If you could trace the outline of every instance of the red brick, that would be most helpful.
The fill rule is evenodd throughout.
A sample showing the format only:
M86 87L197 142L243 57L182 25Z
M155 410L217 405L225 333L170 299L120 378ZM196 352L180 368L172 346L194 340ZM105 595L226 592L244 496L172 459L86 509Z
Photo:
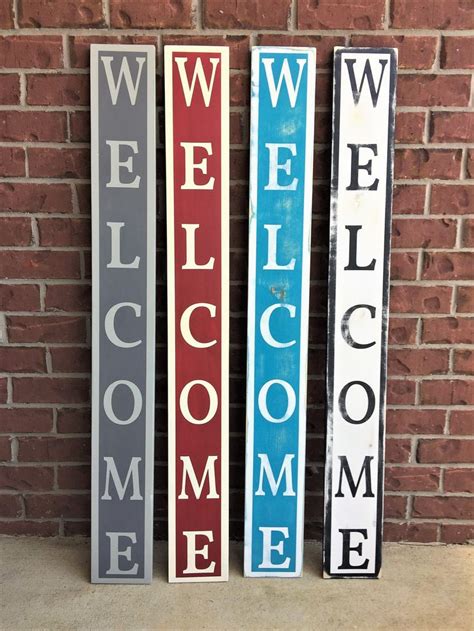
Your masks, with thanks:
M62 466L58 467L58 488L68 490L89 490L91 487L91 476L90 465L69 465L67 466Z
M188 35L163 35L163 45L183 45L228 46L230 55L230 69L249 69L249 47L250 45L248 36L242 35L212 35L206 36L194 34Z
M441 527L441 542L449 544L461 544L469 542L474 539L474 525L454 524L443 524Z
M66 184L47 184L25 183L5 183L0 183L0 208L4 211L33 212L42 212L67 213L72 211L72 199L70 186Z
M432 142L442 142L457 143L469 142L474 139L474 112L431 112L431 119L430 138Z
M79 111L70 113L70 138L72 142L90 142L90 113L86 111Z
M7 387L7 379L5 378L0 378L0 403L6 403L8 394Z
M4 68L28 68L32 67L36 69L53 69L63 67L63 57L62 38L59 36L50 36L46 35L36 36L16 36L10 36L0 37L0 66Z
M4 277L16 279L65 278L71 279L80 277L79 255L77 252L45 251L0 251L0 268Z
M89 495L77 494L35 494L35 495L25 495L25 504L26 516L29 518L58 518L62 517L71 518L77 518L88 517L90 514L90 499Z
M404 518L406 513L406 508L407 498L402 496L386 495L384 499L384 518Z
M430 253L426 252L424 256L424 262L422 274L422 279L441 280L472 280L474 277L474 267L472 264L472 254L468 252L436 252Z
M391 257L391 268L390 272L392 280L415 280L417 271L418 254L411 252L392 252Z
M470 519L474 518L474 498L460 497L422 497L414 497L413 509L412 513L414 517L432 518L465 519Z
M255 0L251 2L230 2L224 3L220 0L206 0L203 7L203 23L205 28L226 29L271 29L286 30L288 26L288 20L290 8L290 0L285 0L275 3L270 0Z
M47 521L28 521L24 520L18 521L0 521L0 534L4 535L29 536L47 537L59 535L59 522Z
M84 408L74 409L76 408L66 409L58 409L57 426L57 431L60 433L89 433L91 429L91 413L90 409Z
M79 178L88 178L90 174L90 150L82 148L69 148L65 149L47 148L29 148L28 152L30 176L35 177Z
M454 185L446 185L434 184L432 188L431 197L431 205L430 212L433 214L459 214L472 213L474 208L474 186Z
M474 68L473 41L472 36L443 36L440 58L440 64L442 68L451 69L463 68L470 69Z
M4 2L0 4L0 29L9 29L14 27L13 10L13 2Z
M453 368L455 373L466 374L474 374L474 355L473 351L467 349L463 350L459 349L455 349L454 356L454 364Z
M67 536L78 537L80 536L85 537L90 537L91 532L91 528L90 521L82 520L70 521L64 520L63 526L64 532L64 536L69 537ZM155 526L154 534L154 538L156 539L157 527Z
M90 458L90 439L79 437L32 437L27 436L18 438L18 458L19 462L89 462Z
M474 434L474 421L473 417L472 410L452 410L450 417L450 435L470 435Z
M88 402L90 398L89 391L89 380L80 378L50 378L44 377L28 378L13 378L13 401L19 403L84 403Z
M399 143L420 143L423 141L423 137L425 124L425 113L421 112L399 112L396 114L395 135L395 140Z
M102 4L101 0L19 0L19 16L18 20L21 27L63 28L97 27L104 26L105 22L102 10Z
M470 76L466 75L434 75L436 74L422 75L411 74L407 75L399 75L397 81L397 106L469 106L471 80Z
M390 434L442 434L444 430L446 411L439 409L391 409L387 410L387 432Z
M243 124L243 117L241 112L231 112L230 117L230 144L234 144L239 145L244 142Z
M7 462L11 460L11 447L10 438L5 436L0 436L0 461Z
M444 286L431 287L407 285L396 285L391 287L390 292L390 313L429 313L433 314L442 313L449 313L453 291L452 287Z
M148 44L156 46L157 42L156 36L103 36L73 36L69 37L70 56L71 66L74 68L89 68L90 64L90 44Z
M462 246L468 248L474 248L474 219L466 218L463 223L462 238Z
M22 506L21 502L20 497L16 495L6 494L0 494L0 516L6 518L19 518L22 514Z
M461 468L459 469L446 469L444 479L444 488L446 492L459 493L474 493L474 470L471 468Z
M474 310L474 287L470 286L459 286L457 293L457 312L466 313L472 313Z
M332 88L331 75L319 73L316 78L316 95L315 99L317 107L326 107L330 109L332 105Z
M33 74L27 76L27 92L26 101L28 105L64 106L89 105L89 75L57 74Z
M470 179L474 179L474 152L471 148L467 152L466 178Z
M393 214L423 214L425 202L425 185L395 185L393 193Z
M401 523L385 522L383 529L383 535L384 541L399 542L432 543L437 541L437 525L432 523Z
M10 177L25 176L25 153L23 148L17 147L0 147L0 176L5 177Z
M474 28L474 14L471 3L464 0L451 0L448 2L441 2L429 0L393 0L391 7L391 26L395 28L403 28L450 29L465 29Z
M441 380L423 381L421 384L421 400L422 404L435 405L470 405L474 404L474 381L472 381L457 379L459 380Z
M52 467L24 466L0 466L0 488L8 490L32 490L37 491L52 490L54 482L54 470Z
M389 344L396 345L403 345L415 343L416 333L417 319L413 318L395 318L389 317L389 333L388 338Z
M6 141L29 142L33 141L54 142L61 142L65 140L67 127L66 114L63 112L25 112L5 111L0 113L0 140Z
M392 225L392 248L447 248L454 247L456 242L457 222L455 219L428 219L394 218Z
M398 51L398 67L404 69L428 69L432 67L435 59L436 54L437 38L432 36L381 35L351 35L351 45L362 47L395 47Z
M232 74L230 77L230 106L239 106L248 105L250 89L249 80L249 76L245 74Z
M389 491L435 491L439 490L440 476L440 469L436 467L421 467L387 467L385 471L385 489Z
M88 312L91 308L91 289L90 285L62 285L47 285L46 290L45 307L47 311L81 311Z
M43 349L39 348L12 347L4 346L0 348L0 372L46 372L45 354Z
M388 355L388 373L393 376L400 376L404 375L411 376L437 374L442 374L448 372L449 362L449 350L445 349L422 349L418 348L410 349L402 349L390 348Z
M422 339L423 343L432 343L441 344L445 343L452 344L472 343L473 327L473 319L469 318L462 318L448 317L446 318L432 318L423 320L422 335Z
M24 343L33 342L60 343L83 342L86 340L86 327L85 318L81 316L60 316L49 315L45 316L11 316L7 318L8 334L10 342Z
M193 28L193 12L191 0L181 0L178 2L171 0L161 0L159 3L154 0L142 0L140 3L135 0L110 0L110 5L111 27L116 28Z
M53 423L52 410L41 408L36 409L31 406L26 408L18 408L2 409L2 413L0 419L0 432L7 433L47 433L51 431Z
M385 12L385 0L358 0L356 4L350 0L341 0L337 2L333 0L320 0L316 3L312 0L298 0L297 7L297 23L299 29L353 29L360 30L379 29L383 28Z
M385 455L387 463L406 463L410 460L411 447L411 443L410 439L387 438L385 447L386 447Z
M91 353L90 349L80 348L72 348L68 347L64 348L50 348L52 359L53 372L58 372L71 373L75 372L86 373L90 372L91 368Z
M32 238L31 220L29 218L19 217L0 217L0 246L31 246Z
M451 149L398 149L395 153L395 177L401 179L435 178L440 179L459 179L461 168L462 151Z
M0 83L0 105L14 105L19 104L20 100L20 82L19 75L15 74L2 74L2 80Z
M53 247L74 246L80 247L85 246L90 246L90 221L82 218L67 219L59 218L39 218L38 223L40 242L40 246L55 246Z
M40 302L39 287L35 285L0 285L0 311L32 311L40 309Z
M402 380L389 380L387 386L387 403L390 405L411 405L415 403L415 391L416 387L414 381Z
M333 51L335 46L344 46L346 39L342 36L301 35L262 34L257 39L258 46L276 46L299 47L314 47L317 49L316 62L318 68L332 68L333 60Z

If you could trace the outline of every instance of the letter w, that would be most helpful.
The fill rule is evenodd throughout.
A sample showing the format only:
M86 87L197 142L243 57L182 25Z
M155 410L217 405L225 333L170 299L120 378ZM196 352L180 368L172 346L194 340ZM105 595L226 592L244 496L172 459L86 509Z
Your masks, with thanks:
M307 61L303 59L296 59L299 69L296 85L294 85L287 59L284 59L277 86L275 83L272 66L275 60L274 58L263 58L262 62L264 66L272 104L273 107L276 107L278 101L281 88L284 79L286 85L291 107L294 108L295 106L304 67Z
M209 107L210 100L214 84L217 67L219 63L219 58L209 58L212 67L212 71L209 85L207 82L201 58L197 58L190 86L185 68L188 57L176 57L174 60L177 64L186 104L187 107L190 107L192 101L196 80L198 80L200 85L203 98L206 107Z
M131 460L127 475L123 484L121 482L114 459L113 457L104 457L107 466L106 473L105 491L101 499L104 500L111 500L109 489L110 478L112 478L114 484L119 498L122 502L124 498L125 492L129 484L130 478L132 479L132 484L133 492L129 500L144 500L140 493L139 474L138 464L142 460L141 457L133 457Z
M363 87L366 77L371 95L373 106L376 107L380 91L386 65L389 61L386 59L378 60L382 68L377 89L376 89L371 67L370 60L367 59L359 86L357 86L355 76L354 69L355 59L345 59L348 71L354 103L358 105Z
M186 482L188 476L196 499L200 498L207 476L209 479L209 492L205 499L218 499L219 497L216 488L215 465L218 456L209 456L206 462L201 480L202 481L198 482L191 460L189 456L181 456L180 459L183 463L183 471L181 492L177 499L189 499L189 498L186 492Z
M295 455L293 454L286 454L277 479L276 481L271 468L267 454L257 454L261 461L259 484L258 490L256 491L255 495L260 496L264 496L265 492L263 488L264 475L265 473L273 496L277 494L280 484L285 475L286 489L283 494L285 496L295 496L295 493L293 489L291 463Z
M135 82L133 81L127 57L123 57L117 81L115 81L112 70L111 65L113 58L112 56L101 56L102 63L103 62L112 103L116 105L122 81L124 78L131 103L134 106L136 102L143 66L145 62L145 57L135 57L138 65L138 70Z

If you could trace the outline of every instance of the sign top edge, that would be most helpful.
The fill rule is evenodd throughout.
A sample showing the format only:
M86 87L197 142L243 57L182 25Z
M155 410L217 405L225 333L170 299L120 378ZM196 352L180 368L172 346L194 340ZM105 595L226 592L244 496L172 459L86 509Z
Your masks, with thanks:
M291 52L298 53L300 52L317 53L317 47L310 47L288 46L251 46L252 53L253 51L260 52Z
M148 52L146 53L154 52L155 55L157 49L155 45L151 44L101 44L91 44L90 49L91 53L96 52Z
M392 47L355 47L336 46L334 49L334 55L344 53L357 53L366 54L370 53L379 54L385 54L394 55L396 58L398 55L398 48Z
M164 51L172 53L173 52L183 52L187 51L192 52L211 52L209 53L217 52L229 55L229 47L225 46L218 46L184 45L176 45L164 45Z

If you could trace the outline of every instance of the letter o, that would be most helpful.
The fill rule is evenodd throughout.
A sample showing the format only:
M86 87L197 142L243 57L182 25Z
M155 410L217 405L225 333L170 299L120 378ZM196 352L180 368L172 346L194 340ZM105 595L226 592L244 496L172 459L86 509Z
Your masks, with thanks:
M373 414L375 407L375 396L373 390L367 383L360 381L353 381L346 384L341 390L338 402L340 412L344 420L352 424L361 424L366 422ZM367 409L365 414L360 420L352 419L348 414L346 406L346 399L348 390L354 385L358 385L363 388L367 395Z
M142 395L136 384L126 380L117 380L108 386L104 394L103 403L105 412L109 420L119 425L128 425L134 422L140 414L142 409ZM129 388L132 393L134 400L134 404L132 412L129 418L125 420L122 420L117 417L113 410L112 403L112 398L115 390L119 385L123 385Z
M288 382L277 379L266 382L262 387L258 396L258 405L260 412L265 419L266 420L273 423L282 423L288 420L293 415L296 405L296 396L292 387ZM286 393L288 401L285 414L279 418L275 418L271 416L268 410L266 402L269 389L277 384L283 387Z
M202 380L194 380L185 385L181 392L179 401L181 413L182 413L184 418L189 422L196 425L203 425L209 422L216 415L218 404L218 398L216 390L209 382ZM204 387L208 393L209 397L209 409L207 415L202 419L195 419L192 415L189 409L188 402L189 394L192 388L197 385L200 385Z

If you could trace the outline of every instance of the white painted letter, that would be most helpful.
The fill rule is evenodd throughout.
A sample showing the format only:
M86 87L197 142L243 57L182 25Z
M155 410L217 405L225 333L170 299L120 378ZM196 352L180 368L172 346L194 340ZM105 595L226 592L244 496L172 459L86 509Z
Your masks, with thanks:
M134 154L138 154L138 146L136 141L124 141L106 140L106 144L110 146L110 180L106 185L106 187L115 188L139 188L141 178L138 174L132 181L124 182L120 179L120 168L125 168L129 173L133 173L133 157L130 155L125 161L120 161L120 146L126 146L131 148Z
M203 425L209 422L215 416L218 405L218 398L216 390L209 382L202 380L194 380L186 384L183 389L180 396L180 410L185 419L192 424ZM192 388L197 385L200 385L204 387L208 393L209 397L209 409L207 414L204 418L200 420L193 417L189 409L188 402L189 394Z
M183 339L191 346L197 348L207 348L212 346L218 342L215 339L209 342L199 342L192 334L190 330L190 318L194 310L198 308L206 308L213 319L216 315L216 306L208 303L196 303L186 308L181 317L180 324L180 328Z
M142 409L142 395L137 385L132 382L125 380L117 380L108 386L104 394L103 404L106 415L111 421L119 425L128 425L134 422L140 414ZM132 394L134 401L132 413L128 419L122 420L115 415L112 405L112 397L115 390L120 385L128 387Z
M212 531L182 531L187 540L187 557L188 563L186 569L183 570L183 574L208 573L212 573L214 570L216 565L214 561L210 563L208 567L200 569L196 567L196 558L198 555L203 557L204 559L208 559L208 544L199 549L196 549L196 536L205 536L209 542L213 542L214 540Z
M109 486L110 478L111 476L119 498L122 502L131 477L133 492L129 500L144 500L140 492L139 472L138 465L142 458L140 457L132 457L130 464L124 483L122 484L117 470L115 462L113 457L104 457L106 464L106 475L105 490L101 500L111 500L112 498L109 492Z
M286 454L281 468L277 480L275 480L267 454L257 454L261 461L259 484L258 490L256 491L255 495L260 496L264 496L265 492L263 488L264 475L265 473L273 496L276 496L279 486L285 474L286 489L283 493L283 496L295 496L295 493L293 489L291 463L295 455L293 454Z
M130 263L123 263L121 260L121 236L121 230L124 225L124 222L107 222L107 226L111 228L111 261L107 264L107 268L131 268L136 269L139 267L140 257L136 256L134 260Z
M260 320L260 328L261 334L266 343L275 348L285 348L296 344L296 339L285 343L277 341L272 335L270 331L270 317L275 310L279 308L284 308L288 310L291 318L294 318L296 313L296 308L294 305L277 303L269 306L263 313Z
M207 158L203 158L200 162L194 162L194 149L197 147L204 149L210 157L212 154L212 143L207 143L183 142L179 144L184 148L185 156L185 181L181 188L183 190L212 190L214 187L215 178L211 176L205 184L196 184L194 177L195 171L199 171L205 175L207 175L207 169L208 167Z
M195 249L195 235L196 231L199 227L199 224L181 224L186 234L186 263L182 267L182 269L213 269L215 260L214 257L210 257L207 263L203 264L197 264L195 258L196 258Z
M258 405L260 412L265 419L266 420L273 423L282 423L288 420L294 412L296 405L296 395L291 385L287 382L282 380L275 379L267 382L262 386L258 396ZM280 418L275 418L270 415L267 405L267 395L271 386L277 384L281 385L284 389L287 395L288 402L285 414Z
M209 492L206 497L206 499L220 499L216 489L215 467L215 463L219 456L208 456L200 482L198 482L190 456L180 456L180 459L183 463L182 485L181 492L177 499L189 499L189 498L186 492L186 481L188 476L196 499L200 499L201 494L207 477L209 478Z
M282 226L277 224L263 224L268 233L268 251L267 262L262 269L267 270L294 270L296 261L293 257L287 265L279 265L277 262L277 234Z
M269 151L269 170L268 183L264 188L264 190L296 190L298 182L298 178L294 178L288 185L280 185L278 182L278 172L281 170L289 176L291 175L291 159L289 158L283 163L278 163L278 153L280 149L288 149L293 157L297 155L295 143L290 144L272 143L266 143L265 146Z
M272 66L275 60L274 58L263 58L262 62L264 66L272 104L272 107L276 107L278 100L283 80L284 80L286 85L290 102L291 108L295 107L297 97L299 89L303 69L306 63L306 59L300 59L296 60L299 68L296 86L294 86L287 58L283 62L277 86L275 83Z
M190 107L193 96L196 80L197 79L200 85L203 98L206 107L209 107L210 100L212 92L217 67L219 63L219 58L209 58L212 68L212 72L209 85L207 83L203 67L201 58L197 58L190 86L185 67L188 57L176 57L174 60L178 67L180 78L187 107Z
M106 334L111 343L120 348L132 348L142 344L142 339L134 342L125 342L118 337L115 330L115 317L119 309L129 307L135 312L136 317L141 317L141 307L138 303L122 302L114 305L109 309L105 317L104 323Z
M119 538L121 537L128 538L133 544L137 543L136 533L132 532L105 532L106 536L110 538L110 566L106 573L116 575L116 574L123 575L136 575L138 572L138 563L135 563L132 567L127 570L120 570L119 565L119 557L124 557L129 561L131 561L131 545L122 550L119 550Z
M115 82L111 68L112 56L101 56L105 71L110 94L113 105L117 104L118 95L123 77L125 81L131 103L134 107L136 101L143 65L145 62L146 57L136 57L136 61L138 65L138 73L134 84L132 79L127 57L123 56L117 82Z
M283 556L284 539L275 545L271 543L272 533L277 532L281 533L285 540L289 538L288 527L261 527L258 529L262 532L263 540L263 548L262 563L257 567L265 569L279 568L284 569L288 569L290 562L290 557L287 557L282 563L274 564L271 560L271 555L274 550Z

